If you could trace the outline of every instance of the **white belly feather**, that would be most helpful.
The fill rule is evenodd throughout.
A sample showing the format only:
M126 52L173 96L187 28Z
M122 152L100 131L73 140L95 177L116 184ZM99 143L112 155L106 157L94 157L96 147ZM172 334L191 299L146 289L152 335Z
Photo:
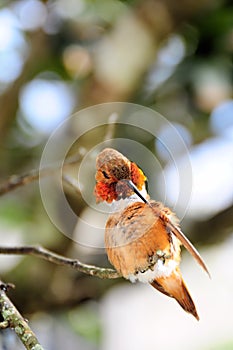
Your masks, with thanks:
M131 274L127 277L130 281L134 283L134 282L139 281L143 283L149 283L153 281L154 279L162 277L167 277L175 270L178 265L177 261L171 260L168 261L164 264L163 260L159 259L155 265L154 264L153 270L149 269L144 272L139 272L136 274Z

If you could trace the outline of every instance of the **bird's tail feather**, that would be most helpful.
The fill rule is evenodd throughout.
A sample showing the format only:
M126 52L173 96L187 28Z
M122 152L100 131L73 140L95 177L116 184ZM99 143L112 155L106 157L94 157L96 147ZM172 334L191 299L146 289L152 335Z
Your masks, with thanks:
M199 320L199 318L195 305L187 288L183 280L180 272L175 270L172 274L166 277L162 277L158 278L151 283L151 285L162 293L171 297L175 298L176 300L185 311L191 314L198 320Z

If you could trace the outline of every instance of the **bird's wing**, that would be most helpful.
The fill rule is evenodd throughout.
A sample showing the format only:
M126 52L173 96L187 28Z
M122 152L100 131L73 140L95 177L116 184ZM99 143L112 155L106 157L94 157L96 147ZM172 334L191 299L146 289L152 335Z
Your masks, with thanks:
M180 241L183 245L194 258L198 263L206 272L209 276L210 278L210 274L206 265L204 261L197 250L184 234L180 229L179 227L173 224L166 213L162 211L161 214L161 219L166 221L167 226L168 230L174 234Z

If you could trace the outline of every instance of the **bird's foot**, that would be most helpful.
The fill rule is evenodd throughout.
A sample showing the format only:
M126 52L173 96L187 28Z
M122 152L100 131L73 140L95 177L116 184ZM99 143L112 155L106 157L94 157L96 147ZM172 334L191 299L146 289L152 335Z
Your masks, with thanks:
M152 269L154 268L154 265L159 261L157 260L162 260L163 264L165 263L166 259L170 259L171 258L171 254L167 254L167 253L161 250L157 250L156 253L150 256L149 257L149 268Z

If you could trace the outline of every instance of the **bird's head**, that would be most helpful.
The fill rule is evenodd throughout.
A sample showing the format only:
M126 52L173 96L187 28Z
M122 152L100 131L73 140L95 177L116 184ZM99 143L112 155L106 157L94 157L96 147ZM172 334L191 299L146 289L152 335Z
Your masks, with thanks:
M130 161L124 156L119 152L115 150L110 148L106 148L97 156L96 163L96 170L97 168L95 179L96 179L95 194L97 202L105 201L111 203L115 200L123 199L128 198L132 195L138 191L141 191L146 188L146 177L142 171L135 163Z

